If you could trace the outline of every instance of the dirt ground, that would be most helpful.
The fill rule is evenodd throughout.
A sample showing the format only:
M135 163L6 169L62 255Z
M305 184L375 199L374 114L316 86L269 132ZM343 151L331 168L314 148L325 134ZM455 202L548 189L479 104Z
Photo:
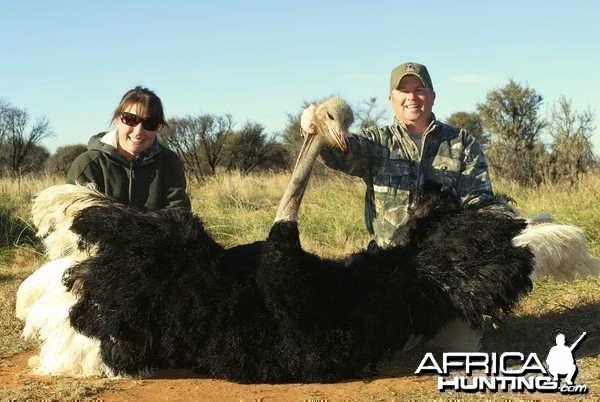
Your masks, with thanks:
M436 389L434 377L417 377L413 376L403 377L405 369L393 363L384 367L381 374L368 379L331 384L239 384L221 380L201 378L190 371L172 370L161 372L154 377L145 379L109 380L80 379L79 382L92 384L96 381L101 381L108 387L106 391L94 396L91 400L118 401L282 401L293 400L297 401L376 400L405 400L404 396L414 399L430 390ZM27 361L33 353L24 353L9 359L0 365L0 384L9 391L10 400L10 389L15 389L29 383L49 385L58 380L52 377L34 375L29 372Z
M481 395L448 393L439 393L436 389L436 376L415 376L411 374L418 365L421 357L408 355L401 363L396 360L383 367L379 375L369 378L332 384L239 384L221 380L201 378L189 371L179 370L164 371L154 377L146 379L82 379L74 380L74 384L81 389L101 389L88 397L76 397L75 400L106 401L309 401L397 401L418 400L422 401L441 400L447 401L469 400L500 400L504 401L561 400L557 396L545 394L526 395L520 394L486 394ZM40 400L63 400L56 394L61 378L34 375L29 372L27 361L33 353L23 353L0 363L0 383L11 402L29 399L16 391L20 388L27 385L39 388L35 395L40 395L39 389L47 389L49 394ZM15 390L15 396L11 396L11 390ZM409 369L412 364L416 364L415 368ZM62 388L70 386L63 384Z

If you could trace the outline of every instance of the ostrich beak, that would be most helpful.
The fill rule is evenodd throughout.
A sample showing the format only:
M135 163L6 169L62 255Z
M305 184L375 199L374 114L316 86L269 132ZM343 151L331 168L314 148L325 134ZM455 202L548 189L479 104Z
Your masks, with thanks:
M341 151L346 152L348 149L347 133L339 128L331 124L327 124L328 133L330 137L334 140L335 144Z

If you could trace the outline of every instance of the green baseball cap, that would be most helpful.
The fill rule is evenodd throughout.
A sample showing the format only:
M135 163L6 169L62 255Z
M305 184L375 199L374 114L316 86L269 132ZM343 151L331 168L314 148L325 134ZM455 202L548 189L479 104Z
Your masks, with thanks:
M431 79L427 69L424 65L412 62L407 62L398 66L392 70L390 80L390 92L395 89L396 89L399 84L401 79L406 75L414 75L420 78L424 86L433 90L433 87Z

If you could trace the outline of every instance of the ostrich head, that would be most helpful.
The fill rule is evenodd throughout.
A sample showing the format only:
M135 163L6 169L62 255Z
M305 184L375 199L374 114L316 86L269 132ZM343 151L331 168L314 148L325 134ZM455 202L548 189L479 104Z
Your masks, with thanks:
M317 130L317 134L320 138L321 142L325 145L338 148L343 151L346 151L348 147L347 140L347 130L353 122L354 118L352 110L348 104L342 99L338 97L330 97L318 105L315 109L315 115L314 120Z
M344 100L338 97L331 97L316 106L314 115L315 133L307 135L300 151L288 186L280 202L275 221L296 221L298 211L314 162L322 147L327 146L337 148L345 152L348 148L347 134L348 130L354 119L352 109Z

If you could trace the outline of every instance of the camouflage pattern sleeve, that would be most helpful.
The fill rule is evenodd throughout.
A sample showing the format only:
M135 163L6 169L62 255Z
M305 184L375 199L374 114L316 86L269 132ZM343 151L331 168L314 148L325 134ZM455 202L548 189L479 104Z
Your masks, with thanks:
M373 145L372 141L364 136L352 134L348 138L349 145L347 153L326 146L320 153L320 160L328 167L332 169L341 171L347 174L363 178L368 178L370 168L373 158Z

